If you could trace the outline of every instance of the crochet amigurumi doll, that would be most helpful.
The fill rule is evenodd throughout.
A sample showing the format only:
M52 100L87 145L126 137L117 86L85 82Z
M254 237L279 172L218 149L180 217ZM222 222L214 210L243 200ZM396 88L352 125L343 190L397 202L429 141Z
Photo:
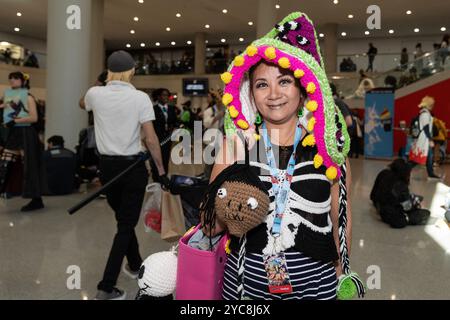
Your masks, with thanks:
M243 164L236 162L220 173L216 178L208 187L205 194L205 199L201 205L200 210L204 218L204 225L210 228L214 228L217 219L226 226L230 234L237 237L241 237L250 230L261 224L268 214L270 201L268 193L258 176L249 168L248 164Z
M138 285L140 289L135 300L173 300L173 292L175 292L177 272L177 257L174 250L170 251L159 252L151 255L142 263L138 277Z

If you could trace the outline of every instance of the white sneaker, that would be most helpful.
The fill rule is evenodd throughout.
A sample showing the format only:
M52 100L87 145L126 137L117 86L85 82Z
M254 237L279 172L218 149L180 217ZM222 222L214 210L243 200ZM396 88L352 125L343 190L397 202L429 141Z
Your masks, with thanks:
M127 295L125 291L117 288L113 288L113 291L110 293L107 292L102 290L98 290L97 294L94 300L125 300Z
M122 269L123 273L127 275L129 277L134 280L138 279L139 274L139 270L135 272L131 270L128 264L127 263L123 265Z

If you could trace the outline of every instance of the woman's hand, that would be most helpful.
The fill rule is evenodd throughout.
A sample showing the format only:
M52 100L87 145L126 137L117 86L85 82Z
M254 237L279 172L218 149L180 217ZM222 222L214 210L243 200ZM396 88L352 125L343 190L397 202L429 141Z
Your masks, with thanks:
M335 265L336 275L338 279L343 273L342 269L342 265L341 265L340 261L337 261L333 264Z

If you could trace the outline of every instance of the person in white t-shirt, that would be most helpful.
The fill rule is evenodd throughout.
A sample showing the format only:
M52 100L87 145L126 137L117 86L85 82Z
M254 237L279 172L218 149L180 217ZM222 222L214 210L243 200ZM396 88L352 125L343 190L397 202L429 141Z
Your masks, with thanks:
M160 146L152 122L155 118L153 106L148 95L136 89L130 82L135 70L135 62L131 55L124 51L116 51L108 59L108 72L107 85L93 87L87 92L80 106L94 113L96 143L100 156L101 183L105 184L137 160L141 151L141 140L140 133L142 128L145 135L145 142L156 165L163 187L168 188L169 182L162 163ZM125 256L128 262L123 268L124 273L133 278L137 278L142 261L137 240L134 229L138 222L146 185L148 181L148 172L143 162L123 178L106 190L108 203L114 211L117 222L117 230L103 277L97 287L98 291L96 299L101 300L121 300L126 298L126 292L116 288L116 282L121 270L122 263Z

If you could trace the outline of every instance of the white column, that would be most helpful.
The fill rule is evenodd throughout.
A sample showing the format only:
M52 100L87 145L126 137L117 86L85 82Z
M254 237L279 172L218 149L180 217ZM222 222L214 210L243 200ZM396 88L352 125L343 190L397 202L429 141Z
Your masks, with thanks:
M275 25L278 22L277 19L275 6L276 2L275 0L258 0L257 23L257 39L267 34Z
M195 74L198 75L205 74L206 52L206 42L205 44L206 37L205 33L200 32L195 34Z
M61 135L65 139L67 148L73 149L77 143L79 130L87 126L87 113L78 107L79 100L94 81L93 74L97 75L100 68L98 67L100 59L98 51L103 49L103 34L102 30L103 12L103 0L48 0L47 52L47 85L46 118L46 139L53 135ZM70 29L68 23L77 26L76 21L79 17L81 22L80 28ZM93 40L91 35L98 36L97 40ZM100 45L98 45L100 34L102 39ZM91 23L98 18L99 22ZM93 56L97 56L94 61Z
M338 25L335 23L331 23L323 26L320 30L324 34L324 38L322 47L322 51L325 67L327 73L333 73L337 72L337 44L338 38L337 40Z

